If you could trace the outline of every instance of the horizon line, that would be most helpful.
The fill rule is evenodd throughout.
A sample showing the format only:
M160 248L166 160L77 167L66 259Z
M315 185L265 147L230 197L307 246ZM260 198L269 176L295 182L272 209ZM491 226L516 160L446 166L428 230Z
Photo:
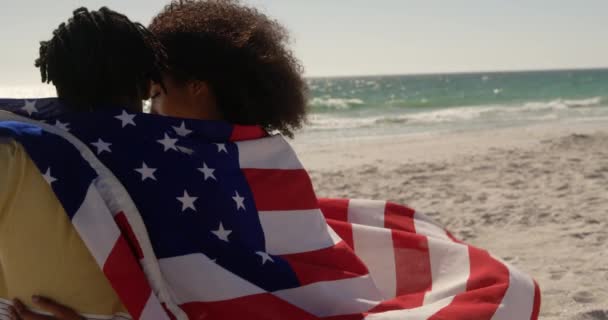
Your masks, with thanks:
M608 71L608 66L599 66L595 67L570 67L527 69L503 69L483 70L461 71L451 71L441 72L437 71L409 73L408 72L398 73L355 74L349 75L333 75L311 76L304 76L305 79L318 80L316 79L341 78L375 77L407 76L445 75L455 75L478 74L486 73L488 74L511 73L545 72L554 72L577 71L591 71L596 70L601 71L605 70Z

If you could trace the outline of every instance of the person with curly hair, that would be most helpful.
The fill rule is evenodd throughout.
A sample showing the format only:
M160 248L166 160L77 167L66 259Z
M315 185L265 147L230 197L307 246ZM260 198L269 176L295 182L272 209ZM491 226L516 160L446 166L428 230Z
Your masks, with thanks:
M168 69L164 75L165 88L158 83L152 87L152 109L159 114L179 117L218 120L244 125L258 125L269 131L277 131L292 138L294 131L302 126L307 113L307 86L302 74L304 69L288 47L289 35L282 25L254 8L241 5L238 1L222 0L199 1L195 0L176 1L167 5L152 21L148 28L159 38L168 55Z

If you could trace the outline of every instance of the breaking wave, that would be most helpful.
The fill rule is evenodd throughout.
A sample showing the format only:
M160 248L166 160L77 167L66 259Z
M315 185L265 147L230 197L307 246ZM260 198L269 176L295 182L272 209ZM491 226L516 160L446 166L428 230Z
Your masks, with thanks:
M354 98L343 98L321 97L317 97L312 99L309 103L313 108L322 109L329 109L340 110L349 109L354 106L359 106L364 105L364 101L360 99Z

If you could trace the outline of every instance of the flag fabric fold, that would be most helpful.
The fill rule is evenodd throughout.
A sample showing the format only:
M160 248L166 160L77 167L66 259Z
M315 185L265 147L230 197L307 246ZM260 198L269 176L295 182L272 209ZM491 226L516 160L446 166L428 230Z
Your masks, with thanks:
M539 288L530 277L482 250L459 241L428 217L408 207L384 201L317 198L308 175L289 144L280 136L266 134L261 128L237 126L222 122L175 119L117 109L85 114L55 113L62 106L54 99L26 100L0 100L0 120L0 137L15 139L22 144L40 171L53 177L51 186L81 237L133 319L231 319L236 318L265 319L537 319L540 300Z

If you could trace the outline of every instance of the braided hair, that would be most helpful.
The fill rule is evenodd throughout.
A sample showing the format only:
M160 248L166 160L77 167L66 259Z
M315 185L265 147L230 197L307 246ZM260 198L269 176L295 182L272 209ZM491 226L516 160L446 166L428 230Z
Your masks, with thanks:
M39 58L35 62L35 66L40 68L42 82L51 83L56 87L58 97L76 111L88 111L104 106L128 103L135 103L137 108L141 108L141 100L147 99L150 80L161 82L161 74L167 58L162 46L150 32L141 24L132 22L124 15L103 7L96 11L89 11L83 7L75 10L67 23L61 23L53 33L52 39L40 42Z

